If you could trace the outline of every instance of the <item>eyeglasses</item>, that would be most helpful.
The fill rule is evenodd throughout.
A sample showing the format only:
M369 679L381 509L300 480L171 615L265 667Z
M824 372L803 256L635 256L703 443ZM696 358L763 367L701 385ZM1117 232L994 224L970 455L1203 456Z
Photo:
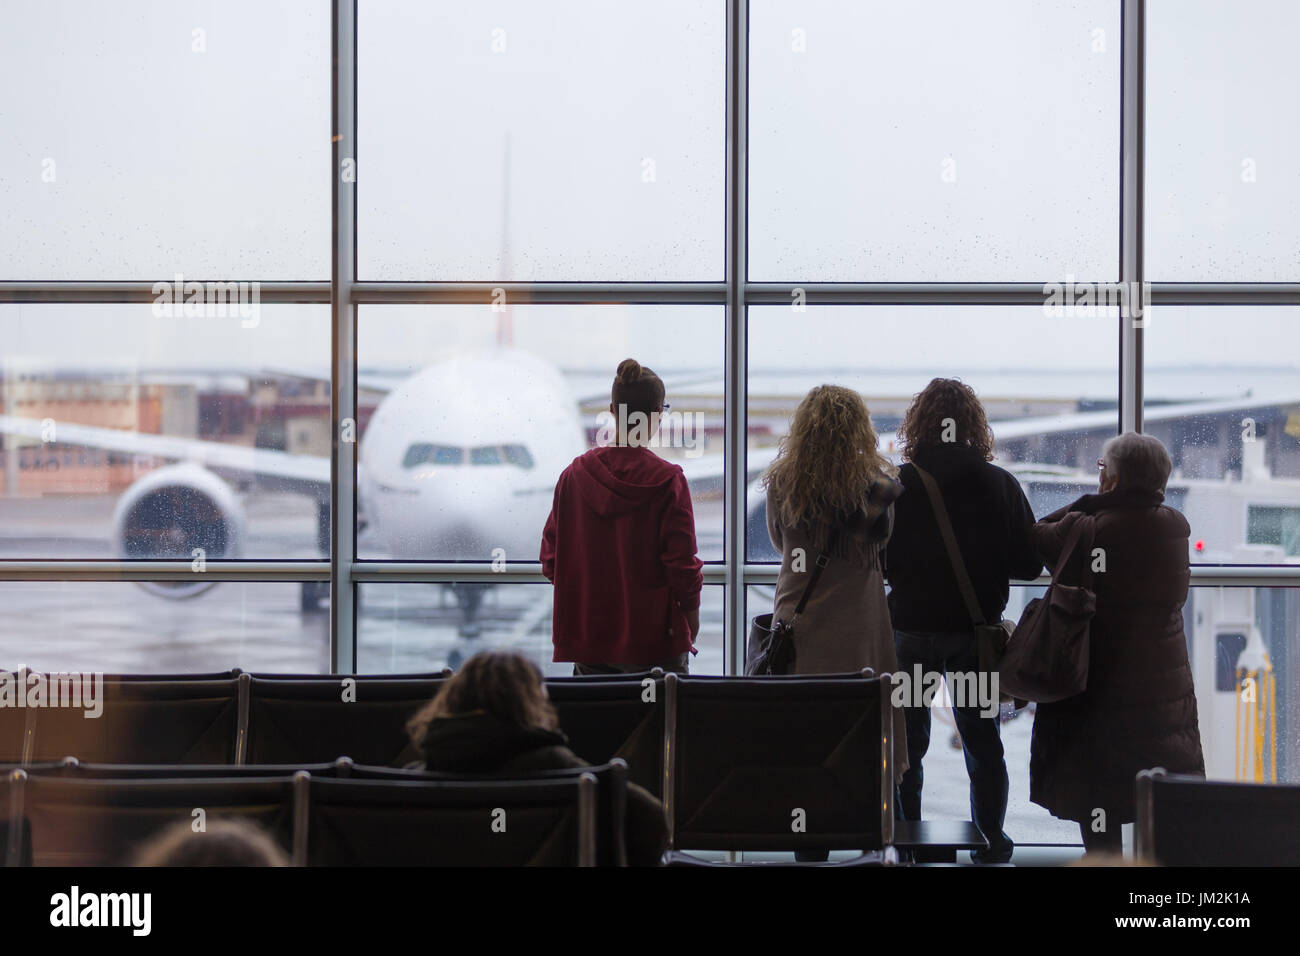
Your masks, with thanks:
M661 412L667 413L671 407L670 403L664 402L661 406Z

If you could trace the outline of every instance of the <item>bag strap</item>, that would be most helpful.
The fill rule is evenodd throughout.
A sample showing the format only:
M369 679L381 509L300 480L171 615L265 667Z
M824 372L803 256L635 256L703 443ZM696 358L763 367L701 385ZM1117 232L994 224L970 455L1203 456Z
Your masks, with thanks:
M789 623L793 625L794 621L802 614L825 567L829 561L829 552L834 548L839 537L840 530L837 525L832 531L828 538L825 550L819 553L809 578Z
M1064 542L1055 566L1052 571L1052 583L1058 581L1068 561L1075 551L1076 547L1082 540L1084 549L1090 549L1095 535L1095 517L1084 513L1074 524ZM1091 562L1088 555L1084 560L1080 585L1086 589L1091 583L1092 577ZM1085 527L1087 533L1085 538Z
M928 496L960 591L973 624L978 627L986 623L958 546L942 494L931 475L913 461L912 464L922 481Z

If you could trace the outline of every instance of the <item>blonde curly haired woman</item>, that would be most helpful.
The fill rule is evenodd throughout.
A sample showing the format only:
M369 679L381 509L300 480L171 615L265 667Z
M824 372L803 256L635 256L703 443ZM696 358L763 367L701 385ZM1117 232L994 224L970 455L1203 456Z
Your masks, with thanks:
M897 670L892 628L884 589L883 552L892 532L894 499L902 492L894 466L877 450L878 439L866 405L857 392L833 384L813 388L796 408L790 428L762 481L767 493L767 528L774 546L783 555L774 604L774 620L790 620L819 554L827 553L829 561L796 627L795 674L853 673L869 666L878 674ZM895 773L898 780L907 766L905 729L901 710L895 709Z

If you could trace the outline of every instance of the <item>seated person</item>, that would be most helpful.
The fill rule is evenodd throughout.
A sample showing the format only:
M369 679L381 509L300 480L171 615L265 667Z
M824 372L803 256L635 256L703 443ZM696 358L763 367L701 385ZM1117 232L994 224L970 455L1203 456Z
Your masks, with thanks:
M567 748L567 739L559 728L557 715L547 696L541 672L530 660L513 651L485 651L473 656L408 723L408 732L424 758L411 766L423 770L463 774L522 775L540 771L591 766ZM645 789L629 782L627 805L627 846L629 863L634 866L657 866L667 845L667 823L661 803Z
M194 832L190 820L184 820L166 828L144 843L135 854L134 865L141 867L268 867L290 866L290 861L286 853L265 830L250 821L238 819L211 820L204 831Z

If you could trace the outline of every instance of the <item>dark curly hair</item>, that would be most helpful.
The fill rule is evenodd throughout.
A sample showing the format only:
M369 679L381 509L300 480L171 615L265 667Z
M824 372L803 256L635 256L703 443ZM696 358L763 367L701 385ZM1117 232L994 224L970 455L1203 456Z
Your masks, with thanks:
M935 378L916 396L906 412L897 432L903 448L903 457L911 461L920 450L952 444L966 445L989 461L994 457L994 437L983 406L973 389L958 379Z

